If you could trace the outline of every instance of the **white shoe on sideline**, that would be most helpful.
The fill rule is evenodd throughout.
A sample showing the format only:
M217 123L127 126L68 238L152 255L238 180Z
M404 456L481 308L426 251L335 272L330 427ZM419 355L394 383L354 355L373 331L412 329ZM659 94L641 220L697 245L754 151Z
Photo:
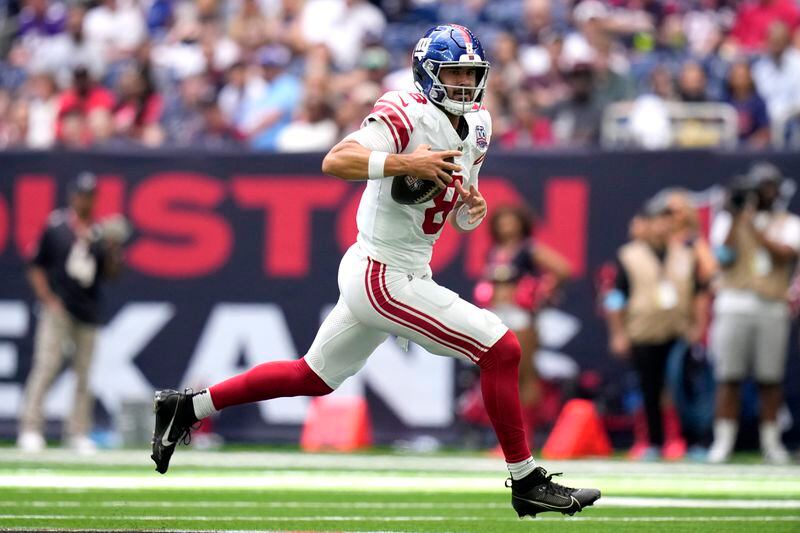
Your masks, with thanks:
M92 439L85 435L74 435L67 438L67 447L80 455L92 455L96 453L97 449L96 445Z
M41 433L30 431L26 431L19 434L16 444L19 450L26 453L41 453L46 447L46 442Z
M778 446L773 446L762 449L762 457L766 463L774 465L788 465L791 461L790 454L786 448L780 445Z
M726 443L717 441L714 441L712 445L709 449L706 458L706 462L714 464L719 464L727 462L729 460L732 453L732 447Z

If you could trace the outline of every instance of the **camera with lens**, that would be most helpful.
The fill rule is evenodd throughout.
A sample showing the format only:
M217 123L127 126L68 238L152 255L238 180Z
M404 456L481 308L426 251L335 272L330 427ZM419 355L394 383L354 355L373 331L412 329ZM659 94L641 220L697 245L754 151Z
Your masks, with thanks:
M757 189L747 175L741 175L734 178L728 187L726 209L733 213L737 213L743 210L747 205L756 203L757 199Z

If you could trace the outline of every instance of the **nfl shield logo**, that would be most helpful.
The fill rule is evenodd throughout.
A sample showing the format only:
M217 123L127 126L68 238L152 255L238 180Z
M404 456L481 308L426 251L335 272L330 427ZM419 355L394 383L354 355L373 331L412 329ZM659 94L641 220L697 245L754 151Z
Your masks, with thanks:
M486 148L488 145L486 133L485 128L481 125L477 125L475 130L476 136L476 143L479 148Z

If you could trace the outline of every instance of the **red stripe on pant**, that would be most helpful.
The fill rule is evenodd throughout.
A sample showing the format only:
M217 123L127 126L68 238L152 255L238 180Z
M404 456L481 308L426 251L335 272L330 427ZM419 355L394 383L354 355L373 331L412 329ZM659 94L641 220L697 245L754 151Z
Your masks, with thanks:
M475 348L464 341L446 333L432 324L392 304L389 300L388 292L381 284L381 274L386 265L370 260L367 275L367 286L371 304L383 316L389 320L402 325L444 346L452 349L475 361L479 358L480 354Z
M484 352L490 348L475 339L461 332L459 332L448 327L435 318L392 297L388 290L385 278L386 267L383 264L377 263L381 265L381 287L385 292L390 302L418 316L422 319L434 324L444 331L468 343L481 352Z

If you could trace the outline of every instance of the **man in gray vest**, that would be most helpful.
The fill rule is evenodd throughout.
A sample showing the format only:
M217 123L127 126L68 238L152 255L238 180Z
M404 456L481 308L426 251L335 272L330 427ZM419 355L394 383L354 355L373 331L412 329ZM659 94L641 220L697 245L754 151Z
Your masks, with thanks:
M779 169L770 163L761 162L753 165L748 173L734 181L726 210L719 213L712 224L711 242L722 269L714 310L715 321L712 327L710 343L716 360L715 373L718 384L714 430L714 441L709 451L708 461L714 463L725 462L733 451L738 430L741 382L751 374L758 384L760 405L760 446L765 461L777 464L786 464L790 457L783 445L776 419L782 400L790 321L787 294L800 249L800 219L778 205L783 177Z
M667 360L678 340L683 339L690 343L698 342L707 321L707 306L705 302L705 288L698 275L698 265L694 248L683 242L675 242L669 238L674 230L674 214L666 201L667 194L659 194L647 203L641 214L643 225L641 235L620 248L617 257L617 275L614 288L605 295L604 304L609 332L609 350L615 357L629 359L638 374L643 397L648 430L649 446L634 453L631 457L638 460L653 460L670 455L665 437L662 409L662 400L664 395Z

